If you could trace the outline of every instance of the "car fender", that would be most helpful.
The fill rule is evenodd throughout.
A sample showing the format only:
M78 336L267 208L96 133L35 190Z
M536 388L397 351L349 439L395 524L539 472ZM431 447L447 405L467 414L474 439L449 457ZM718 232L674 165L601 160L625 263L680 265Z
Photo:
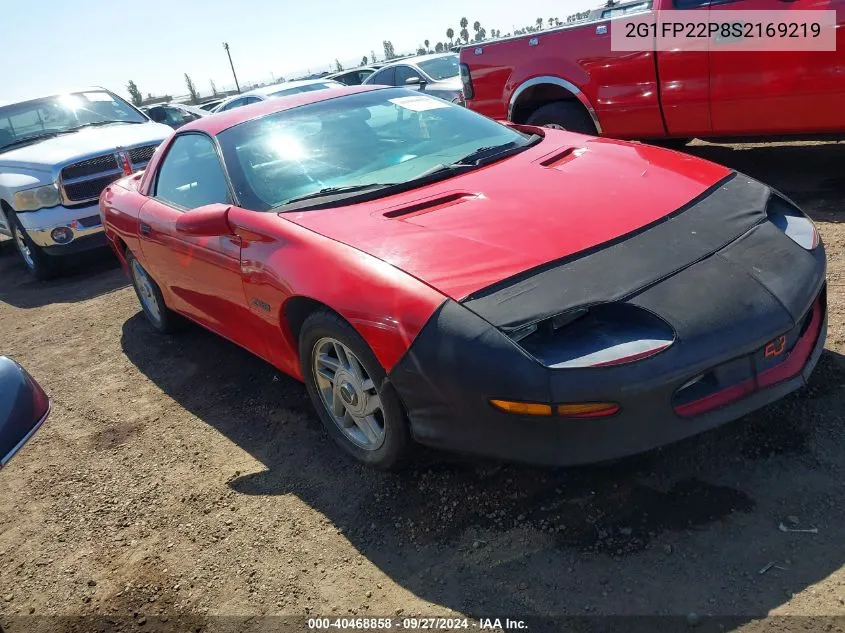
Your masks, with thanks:
M445 299L441 293L397 268L366 253L321 235L287 220L274 213L257 213L233 207L229 214L229 221L242 241L241 262L245 295L250 308L266 329L270 361L280 369L300 379L297 324L291 322L289 309L293 302L305 300L315 306L322 305L340 315L364 338L386 371L390 370L403 355L424 325Z
M579 87L570 81L561 77L554 75L541 75L526 79L516 86L512 91L508 100L508 111L507 118L512 121L515 108L520 104L520 97L524 96L528 90L534 87L542 85L549 85L556 86L568 92L582 104L590 116L598 132L601 133L602 129L599 118L593 105L589 99Z

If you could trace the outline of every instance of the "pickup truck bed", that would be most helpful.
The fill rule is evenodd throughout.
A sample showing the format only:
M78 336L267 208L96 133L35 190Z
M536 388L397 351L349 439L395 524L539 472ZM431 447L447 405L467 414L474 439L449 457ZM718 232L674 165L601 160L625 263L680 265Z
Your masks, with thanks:
M602 19L462 48L461 53L462 72L473 88L466 95L468 107L487 116L517 122L557 126L610 137L640 139L835 134L845 132L845 3L822 0L795 0L786 5L780 0L729 0L714 7L723 10L782 10L835 9L837 13L837 50L812 52L662 51L623 52L611 50L611 29L618 18ZM706 19L710 1L682 0L685 14L695 21ZM653 12L676 9L673 0L655 0Z

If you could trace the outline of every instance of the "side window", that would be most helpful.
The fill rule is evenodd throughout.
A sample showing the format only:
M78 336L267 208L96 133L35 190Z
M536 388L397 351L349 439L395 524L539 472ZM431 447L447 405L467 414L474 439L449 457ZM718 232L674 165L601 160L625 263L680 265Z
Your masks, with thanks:
M246 104L246 98L235 99L235 100L231 102L221 109L222 111L226 111L242 106Z
M702 7L707 6L711 4L711 0L674 0L673 3L675 9L689 9Z
M399 66L395 68L395 77L393 86L405 86L407 80L413 77L417 77L421 78L421 74L415 69L408 66Z
M183 117L182 111L177 108L171 107L161 108L164 110L166 117L165 123L172 126L179 126L184 124L185 120Z
M395 85L394 82L395 68L388 68L377 72L369 83L376 85L387 85L391 86Z
M199 134L185 134L175 138L158 171L155 195L157 199L175 206L190 209L213 203L228 203L230 199L226 179L213 143L207 136Z
M166 113L163 107L157 106L149 107L148 114L152 120L156 122L163 123L166 121Z

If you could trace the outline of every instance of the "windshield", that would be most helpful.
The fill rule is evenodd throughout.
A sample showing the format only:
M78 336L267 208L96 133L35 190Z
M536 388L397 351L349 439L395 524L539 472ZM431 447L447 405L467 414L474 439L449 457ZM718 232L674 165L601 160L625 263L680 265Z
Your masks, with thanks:
M528 138L522 134L455 104L403 88L392 88L350 95L302 106L243 123L222 132L218 136L231 179L242 206L256 210L267 210L282 206L287 202L325 190L369 185L405 183L460 160L482 148L517 148L529 145Z
M457 55L450 55L442 57L436 58L417 63L419 67L434 80L441 80L458 76L459 74L459 59Z
M4 148L70 131L89 125L113 122L139 123L146 122L146 118L117 96L105 91L87 91L32 100L0 107L0 152Z
M328 82L330 83L319 83L302 85L285 89L270 93L269 97L278 97L307 92L338 87L338 84Z

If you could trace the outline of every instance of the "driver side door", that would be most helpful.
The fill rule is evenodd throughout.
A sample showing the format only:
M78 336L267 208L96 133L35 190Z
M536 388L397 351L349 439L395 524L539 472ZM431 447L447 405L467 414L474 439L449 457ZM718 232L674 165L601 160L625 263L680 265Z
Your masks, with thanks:
M176 231L176 222L180 215L192 209L215 203L233 204L233 200L215 143L206 134L191 132L175 136L156 173L149 199L140 209L140 238L144 266L161 287L169 306L211 330L248 349L259 356L266 356L264 343L254 323L256 318L249 309L244 291L241 268L241 239L235 235L215 237L185 235Z

